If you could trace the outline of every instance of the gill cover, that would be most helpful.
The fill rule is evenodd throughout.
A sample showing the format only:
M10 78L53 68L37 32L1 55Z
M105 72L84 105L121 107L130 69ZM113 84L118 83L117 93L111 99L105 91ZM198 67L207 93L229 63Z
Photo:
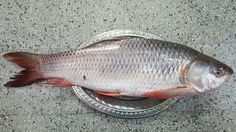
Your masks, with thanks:
M218 87L228 80L233 73L233 70L229 67L221 62L207 56L204 57L207 57L202 60L195 61L190 67L188 70L186 77L187 81L188 81L189 85L197 91L201 93L203 92L212 90Z

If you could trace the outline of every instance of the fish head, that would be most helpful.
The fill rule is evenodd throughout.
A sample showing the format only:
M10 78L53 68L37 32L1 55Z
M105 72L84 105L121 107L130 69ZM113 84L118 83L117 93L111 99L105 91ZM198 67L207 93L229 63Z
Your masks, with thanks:
M194 61L189 68L187 73L186 78L189 83L196 91L201 93L207 91L209 91L215 89L220 86L225 82L232 76L233 72L233 71L230 67L223 63L210 57L206 56L204 56L198 60Z

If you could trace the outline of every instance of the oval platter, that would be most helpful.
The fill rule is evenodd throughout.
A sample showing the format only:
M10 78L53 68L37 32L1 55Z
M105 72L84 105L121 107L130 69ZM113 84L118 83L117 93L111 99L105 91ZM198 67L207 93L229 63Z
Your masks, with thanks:
M172 99L162 100L145 98L131 97L122 96L120 97L111 97L97 94L91 90L77 86L73 86L73 89L76 94L79 98L83 102L89 106L103 113L117 117L124 118L142 118L150 116L157 114L173 105L178 100L176 99ZM120 30L114 30L103 33L98 35L94 37L90 40L81 45L80 48L87 46L96 42L104 40L113 38L114 37L131 36L135 36L154 39L160 39L162 40L159 36L152 34L139 31L126 30L122 29Z

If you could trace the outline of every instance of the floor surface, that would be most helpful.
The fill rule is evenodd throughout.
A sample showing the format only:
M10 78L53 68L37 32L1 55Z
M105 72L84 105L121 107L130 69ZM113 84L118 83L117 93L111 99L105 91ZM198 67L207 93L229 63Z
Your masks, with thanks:
M0 93L0 131L82 131L95 132L106 131L110 132L127 131L141 132L146 131L183 131L205 131L210 132L221 131L236 132L236 77L234 74L232 79L217 90L212 92L192 97L187 97L183 98L171 108L153 117L141 119L124 119L116 118L102 114L89 108L78 99L71 88L42 88L36 85L32 85L27 87L16 89L9 89L2 86L8 79L8 78L19 70L13 66L2 58L3 53L11 51L22 51L40 53L49 53L65 51L75 49L81 44L90 38L100 33L111 30L118 29L127 29L144 31L158 35L165 40L184 44L203 52L218 59L231 66L236 71L236 0L181 0L177 1L167 0L128 1L124 0L83 0L79 1L65 0L0 0Z

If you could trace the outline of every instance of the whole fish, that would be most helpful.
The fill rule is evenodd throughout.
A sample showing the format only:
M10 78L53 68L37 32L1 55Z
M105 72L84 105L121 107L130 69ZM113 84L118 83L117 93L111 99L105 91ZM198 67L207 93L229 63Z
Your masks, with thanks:
M180 44L154 39L148 39L139 37L123 36L101 41L80 49L73 51L51 54L35 54L23 52L15 52L7 53L3 56L10 61L25 69L18 74L11 78L12 80L5 84L6 87L22 87L31 84L36 81L43 86L56 86L60 87L79 86L93 90L100 94L110 96L128 96L145 97L163 99L178 97L179 96L194 95L215 89L228 80L233 73L233 71L230 67L215 59L201 53L189 47ZM47 80L47 82L38 82L41 80Z

